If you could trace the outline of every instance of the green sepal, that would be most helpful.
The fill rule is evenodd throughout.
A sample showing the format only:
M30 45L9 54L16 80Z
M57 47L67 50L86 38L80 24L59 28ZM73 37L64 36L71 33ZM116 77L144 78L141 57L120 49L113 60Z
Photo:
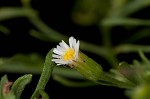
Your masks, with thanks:
M100 64L99 64L92 59L87 56L81 52L79 52L79 55L77 60L76 61L74 68L81 74L86 78L90 80L95 81L99 80L103 72L103 70Z

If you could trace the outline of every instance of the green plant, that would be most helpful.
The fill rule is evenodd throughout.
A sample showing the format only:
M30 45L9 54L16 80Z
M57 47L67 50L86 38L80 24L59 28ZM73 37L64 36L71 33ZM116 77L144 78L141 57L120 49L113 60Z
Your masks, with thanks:
M79 70L77 71L73 69L59 66L58 68L51 60L52 58L53 49L50 50L47 55L44 63L44 58L37 53L35 53L28 55L21 54L17 54L12 57L8 58L2 57L0 59L0 71L3 72L31 73L18 78L13 84L8 80L6 75L1 78L0 87L0 98L5 99L19 99L26 85L31 82L32 78L32 73L40 74L42 69L43 69L42 73L34 93L31 98L32 99L36 97L42 96L43 99L49 99L49 95L44 91L46 85L51 75L55 81L57 81L66 86L77 87L85 87L99 85L104 85L117 87L126 89L126 92L125 92L130 99L149 99L149 94L150 68L150 62L144 53L150 53L150 46L146 45L134 44L134 42L145 38L150 36L150 28L149 30L150 23L150 19L143 19L131 17L129 16L132 14L139 11L139 10L150 6L150 0L108 0L104 1L96 0L76 0L74 7L71 14L72 20L78 25L87 27L88 26L95 25L99 29L101 33L102 45L99 45L81 40L80 41L80 47L81 51L86 51L91 53L96 54L108 62L111 67L109 71L102 71L105 73L102 73L99 80L92 79L88 80L86 74ZM13 18L24 17L28 19L36 29L31 29L29 34L34 37L41 40L52 43L53 42L60 42L61 40L68 41L68 36L55 30L51 28L41 20L38 14L38 11L32 8L31 1L29 0L21 0L22 6L20 7L6 7L0 8L0 21L8 20ZM118 42L120 43L114 46L111 36L112 30L116 26L121 26L129 29L135 28L138 26L144 26L141 30L133 34L124 41L125 43ZM117 56L122 53L133 53L131 52L138 53L142 61L136 60L138 59L133 59L133 63L129 63L120 61ZM10 30L6 27L0 24L0 31L6 34L9 34ZM80 82L78 82L69 79L84 80ZM97 64L94 60L91 64ZM103 68L104 66L98 65ZM88 58L88 56L82 58ZM84 74L84 78L82 75L80 74Z

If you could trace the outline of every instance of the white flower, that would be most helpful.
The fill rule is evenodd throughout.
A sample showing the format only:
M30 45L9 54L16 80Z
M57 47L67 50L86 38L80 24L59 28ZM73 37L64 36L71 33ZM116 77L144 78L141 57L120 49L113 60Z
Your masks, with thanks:
M69 40L69 46L62 40L63 41L59 43L59 46L58 44L56 49L55 47L53 51L55 53L51 56L53 57L52 61L56 63L58 65L67 65L72 64L75 60L76 62L77 57L78 58L79 47L80 43L79 45L79 39L77 42L76 39L74 37L70 37Z

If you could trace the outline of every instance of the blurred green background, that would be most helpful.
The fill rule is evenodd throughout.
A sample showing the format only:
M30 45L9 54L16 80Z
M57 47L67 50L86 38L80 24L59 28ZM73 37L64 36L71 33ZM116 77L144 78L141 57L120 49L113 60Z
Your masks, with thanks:
M27 86L23 94L22 98L26 99L30 97L35 88L41 73L44 60L46 55L49 50L57 45L61 40L68 41L68 37L73 36L81 41L81 45L80 50L92 58L96 61L101 64L105 71L109 71L111 67L112 68L116 68L119 62L125 61L129 63L132 63L134 59L141 61L139 54L137 53L140 48L146 55L149 59L150 45L150 0L30 0L1 0L0 3L0 57L0 76L7 74L10 81L13 81L23 74L29 73L33 73L33 79L31 83ZM125 94L125 90L113 87L103 86L94 86L79 88L64 86L58 81L52 78L46 88L46 92L49 94L52 99L58 99L63 97L67 99L71 99L68 94L72 96L72 99L84 97L102 98L103 99L110 97L118 99L130 99ZM69 73L60 69L56 70L53 72L66 78ZM72 73L72 79L76 78ZM74 79L77 80L81 79Z

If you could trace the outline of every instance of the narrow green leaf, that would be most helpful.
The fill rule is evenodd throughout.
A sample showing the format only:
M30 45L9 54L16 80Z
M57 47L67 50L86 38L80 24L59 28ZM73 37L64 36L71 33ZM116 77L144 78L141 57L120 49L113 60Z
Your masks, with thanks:
M9 58L4 58L6 57L0 58L0 72L19 73L32 73L36 74L34 73L39 74L42 70L42 66L44 61L43 57L36 53L26 54L27 55L21 54L19 54L19 53Z
M36 13L37 12L32 9L27 9L20 7L2 7L4 8L0 8L0 21L7 20L13 18L19 17L23 17L28 16L26 17L33 16L36 14Z
M143 62L144 62L150 65L150 61L148 59L140 49L138 52Z
M121 53L125 53L138 52L140 48L141 51L149 53L150 51L150 46L148 45L142 45L128 44L123 44L116 46L115 51L117 54Z
M0 85L0 99L3 99L3 87L6 82L8 82L8 80L7 75L5 75L1 78Z
M145 38L150 37L150 32L149 34L150 30L149 28L145 28L145 29L140 30L135 33L134 33L124 41L122 42L125 43L135 43L135 42Z
M45 41L52 41L48 36L36 30L33 30L33 29L29 31L30 35L38 39Z
M146 20L131 18L124 18L118 17L116 18L108 18L104 19L101 23L100 21L100 25L104 26L108 26L121 25L125 25L136 26L141 25L150 26L150 20Z
M39 96L38 90L39 91L40 90L44 90L47 83L50 78L54 67L54 63L50 60L52 60L53 49L51 49L48 53L46 57L43 69L42 73L36 88L32 96L31 95L31 99L34 99Z
M96 82L102 85L114 86L120 88L124 88L128 89L136 87L135 86L135 84L127 82L123 82L109 75L109 74L105 72L101 75L101 79L100 77L99 81Z
M20 99L20 97L25 87L29 82L30 84L30 82L32 79L32 75L30 74L26 74L26 75L19 77L14 83L11 88L11 91L16 95L16 99Z
M129 0L129 2L125 5L123 5L125 6L121 8L123 9L115 9L115 10L111 12L110 17L125 17L140 10L149 6L150 4L150 0Z

